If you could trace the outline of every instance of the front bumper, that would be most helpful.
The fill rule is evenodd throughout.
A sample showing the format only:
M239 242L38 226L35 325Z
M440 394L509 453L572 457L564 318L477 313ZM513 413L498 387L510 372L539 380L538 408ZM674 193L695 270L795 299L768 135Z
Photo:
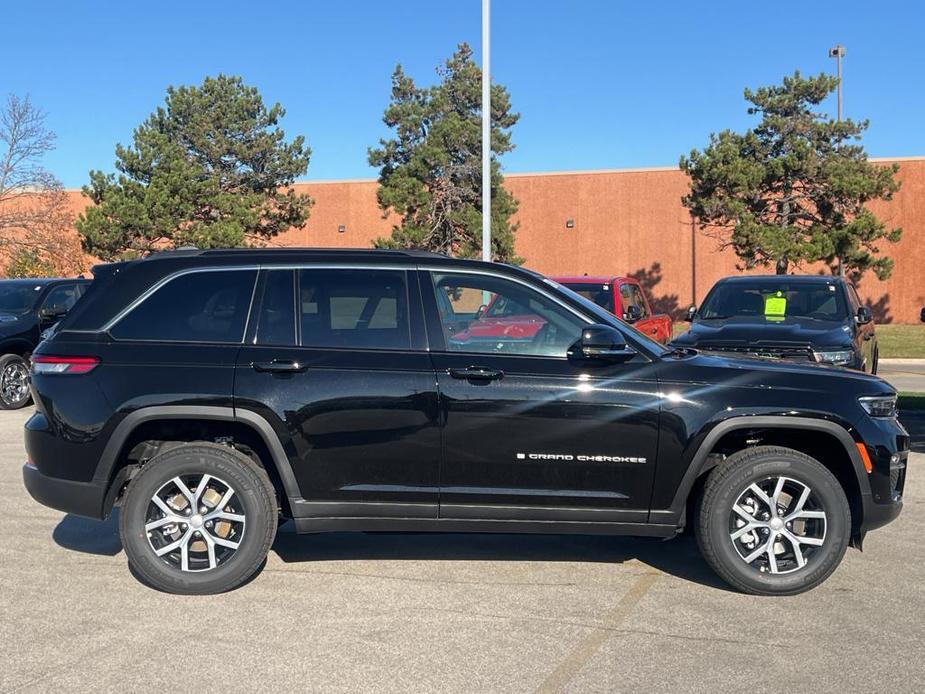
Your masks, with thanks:
M897 418L866 418L858 432L862 438L872 465L872 470L867 474L868 488L862 488L861 498L863 515L860 530L864 532L881 527L892 521L900 514L903 504L903 495L911 440L907 432Z
M103 511L106 506L107 486L94 482L80 482L47 476L28 462L23 467L23 479L26 489L37 502L60 511L96 519L102 519L108 514Z

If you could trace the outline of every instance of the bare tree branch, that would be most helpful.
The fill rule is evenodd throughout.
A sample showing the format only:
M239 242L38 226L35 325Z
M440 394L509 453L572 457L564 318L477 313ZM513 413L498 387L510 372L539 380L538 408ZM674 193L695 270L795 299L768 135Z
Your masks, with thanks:
M42 158L53 149L56 137L46 126L44 113L32 104L28 96L23 98L10 94L0 112L0 252L8 258L19 251L30 251L60 274L71 275L83 270L85 263L78 237L73 231L74 216L67 197L59 181L42 166Z

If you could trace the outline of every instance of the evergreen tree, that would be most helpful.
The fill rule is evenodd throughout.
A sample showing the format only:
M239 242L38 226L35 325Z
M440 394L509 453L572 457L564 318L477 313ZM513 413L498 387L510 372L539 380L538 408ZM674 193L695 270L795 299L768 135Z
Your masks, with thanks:
M702 226L718 236L724 247L732 246L747 268L771 265L779 275L806 263L825 262L833 273L849 273L857 279L869 269L881 280L891 275L893 260L880 255L879 242L898 242L902 230L888 228L865 207L870 200L890 199L900 186L894 178L899 166L883 166L871 164L859 139L869 122L836 121L814 110L837 86L837 79L824 74L804 79L798 71L778 85L745 91L749 114L762 116L760 124L742 134L726 131L710 136L710 143L702 152L694 150L680 161L681 169L691 177L691 192L682 200Z
M303 227L313 201L306 195L297 193L290 187L296 177L306 173L311 152L300 135L288 143L278 123L286 111L277 103L267 110L257 89L245 85L240 77L207 77L200 87L168 88L165 103L134 131L132 147L116 146L118 176L91 170L90 183L82 190L93 202L76 222L86 251L105 260L134 257L162 249L190 245L206 248L260 245L291 227Z
M392 78L392 98L382 120L395 132L393 138L380 140L379 147L369 150L369 163L380 169L378 201L385 214L393 210L402 218L390 237L377 239L375 245L382 248L422 248L461 257L479 257L481 252L481 69L474 63L469 45L461 44L453 56L437 71L440 81L433 87L421 88L397 65ZM514 250L514 226L510 219L517 209L517 202L504 187L497 157L513 149L510 130L520 117L511 111L509 94L502 85L491 86L491 148L492 258L499 261L521 262Z

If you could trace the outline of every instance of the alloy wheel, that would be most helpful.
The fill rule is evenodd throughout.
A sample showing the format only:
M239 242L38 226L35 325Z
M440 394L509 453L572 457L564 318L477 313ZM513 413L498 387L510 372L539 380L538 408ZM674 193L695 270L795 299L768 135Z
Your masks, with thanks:
M28 368L25 362L17 360L7 364L0 376L0 396L8 406L16 406L25 401L29 396Z
M771 476L750 484L738 497L731 510L729 521L729 536L740 558L747 564L762 573L784 574L803 569L825 542L827 525L826 514L813 491L808 485L794 478L783 476Z
M145 529L149 544L154 553L168 564L185 572L203 572L224 565L232 558L240 546L245 532L246 518L235 490L224 480L209 474L175 476L160 487L151 498L146 514Z

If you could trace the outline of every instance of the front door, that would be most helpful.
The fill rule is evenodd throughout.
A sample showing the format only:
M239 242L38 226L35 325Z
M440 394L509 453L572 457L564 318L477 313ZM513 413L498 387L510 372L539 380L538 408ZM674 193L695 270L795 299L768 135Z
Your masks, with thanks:
M638 522L646 521L654 473L658 431L658 391L654 364L641 355L621 364L595 365L567 355L587 321L552 297L521 281L472 272L438 271L422 274L422 288L444 422L444 453L441 471L440 518L466 518Z
M264 270L258 290L259 308L254 312L249 336L237 360L234 407L252 410L270 422L283 443L302 496L293 510L297 515L319 517L364 517L385 516L436 518L437 509L440 442L433 371L424 344L421 312L415 276L399 269L338 269Z

